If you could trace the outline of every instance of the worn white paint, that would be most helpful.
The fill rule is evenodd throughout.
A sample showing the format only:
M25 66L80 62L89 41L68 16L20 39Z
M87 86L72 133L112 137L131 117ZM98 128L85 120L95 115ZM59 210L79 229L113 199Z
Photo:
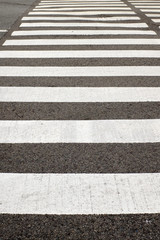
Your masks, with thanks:
M82 5L64 5L66 6L58 5L43 5L35 6L35 9L44 9L42 8L46 9L50 8L56 10L54 9L65 10L77 10L75 9L79 10L79 9L83 10L88 9L86 10L94 9L92 10L101 9L107 8L108 9L112 8L116 10L118 7L118 9L120 8L125 9L129 9L131 8L126 5L120 4L117 5L116 3L115 5L111 4L106 4L106 3L102 5L97 4L99 5L86 5L88 4Z
M61 87L0 87L0 102L152 102L152 101L156 102L160 102L160 88L158 87L102 87Z
M125 28L146 28L149 26L145 23L94 23L81 23L77 22L73 23L60 23L54 22L56 23L50 22L33 22L31 23L23 23L19 26L22 27L111 27L120 28L118 27Z
M105 6L109 7L107 6L112 7L120 7L127 6L126 4L122 3L107 3L103 2L105 3L101 3L93 4L95 3L87 4L82 4L84 3L75 4L77 3L73 4L59 4L45 3L41 3L37 6L34 8L51 8L49 7L61 8L68 7L66 8L71 7L76 7L76 9L80 7L100 7L102 6L107 7Z
M145 4L150 3L152 4L153 3L160 3L160 1L156 0L149 0L143 1L145 0L141 1L131 1L129 0L129 2L136 3L136 4L140 4L147 3ZM42 1L41 0L41 2L42 2ZM50 1L49 0L49 2L50 2Z
M31 173L27 174L19 173L0 173L0 190L1 194L0 199L0 213L9 214L90 214L143 214L160 213L160 173L130 174L50 174L39 174Z
M86 77L91 76L89 77L95 76L99 77L101 76L105 77L106 76L160 76L160 67L158 66L106 66L99 67L95 66L91 67L90 66L82 67L55 67L27 66L23 67L19 66L1 66L0 69L0 76L2 77L6 76L15 77Z
M34 51L30 50L29 51L13 50L8 50L4 51L0 51L0 58L43 58L92 58L160 58L160 50L88 50L90 51L84 50L72 50L68 51L58 50L55 51L51 50L46 51L44 50L40 51L38 50Z
M152 19L152 21L154 21L156 23L160 23L160 19Z
M89 0L85 1L85 0L78 1L80 0L76 0L70 1L72 0L68 1L62 1L64 0L58 1L50 1L44 0L46 1L39 1L42 2L47 2L62 3L68 3L73 2L77 3L82 2L86 3L91 2L98 2L96 3L103 2L121 2L121 0L99 0L101 1L94 0L96 1Z
M101 10L105 11L112 10L123 10L123 11L127 10L127 11L131 10L130 8L126 7L107 7L101 6L103 7L93 7L77 8L73 8L75 7L69 8L62 8L64 9L53 8L47 9L43 7L44 8L34 8L33 11L44 11L61 12L61 14L65 13L66 12L70 12L75 11L80 12L84 11L85 12L89 10L89 11L92 10L96 10L94 11Z
M95 39L26 39L6 40L3 44L3 46L29 46L34 45L38 46L49 45L160 45L160 39L148 39L144 38L140 39L141 38L130 39L124 38L126 39L97 39L93 38Z
M65 143L149 143L153 143L160 142L160 119L145 119L140 120L45 120L47 121L39 120L22 120L14 121L8 120L0 121L0 143Z
M47 20L60 21L68 21L79 20L86 21L84 20L91 21L102 21L100 22L107 21L112 21L129 20L140 20L140 18L138 17L134 17L136 16L132 17L133 16L125 17L119 16L115 17L113 16L105 17L101 18L103 17L97 17L93 18L89 17L90 18L86 17L61 17L57 16L53 17L46 17L44 16L40 17L35 16L31 17L24 17L23 16L22 21L39 21L39 20L43 21Z
M81 3L86 4L90 3L88 4L92 3L90 4L94 3L98 3L96 4L103 3L122 3L121 0L106 0L102 1L104 0L98 1L93 1L89 0L91 1L87 0L89 1L40 1L40 3L45 3L60 4L77 4Z
M158 8L159 10L160 6L135 6L138 8L148 9L146 8L150 9L154 8L152 9L157 8Z
M95 36L96 35L136 35L155 35L157 34L153 31L147 30L89 30L85 29L87 30L29 30L15 31L10 35L15 36L34 36L47 35L51 36L56 35L64 35L62 36L69 35L84 35L86 36L91 35Z
M122 1L120 0L102 0L98 1L96 0L92 1L90 0L84 1L86 0L79 0L81 1L77 0L67 0L69 1L65 0L66 1L62 0L55 1L53 0L48 0L50 1L46 0L41 1L39 2L59 2L57 3L63 2L61 3L67 2L65 3L72 2L109 2L107 1L111 2L118 1Z
M150 6L148 7L153 6L159 6L160 4L160 2L155 3L145 2L140 2L135 4L133 5L137 7L141 7L145 6L143 7ZM40 5L42 5L41 3ZM55 5L54 4L54 6L55 6Z
M81 12L55 12L49 11L51 12L40 12L32 11L34 12L29 12L28 15L65 15L74 16L79 15L77 16L82 15L97 15L106 14L106 15L110 14L125 15L136 15L136 13L131 11L89 11L83 12L85 11Z
M7 30L0 30L0 32L7 32Z
M141 9L142 12L160 12L160 9L155 9L157 10L151 9Z
M156 13L152 14L145 14L146 16L151 17L160 17L160 14L154 14Z

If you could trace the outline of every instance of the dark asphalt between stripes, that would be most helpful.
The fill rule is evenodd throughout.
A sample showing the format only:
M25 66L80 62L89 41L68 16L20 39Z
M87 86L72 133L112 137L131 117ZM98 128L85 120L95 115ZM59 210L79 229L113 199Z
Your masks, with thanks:
M0 120L82 120L115 119L160 119L160 111L156 110L160 108L160 102L135 102L104 103L46 103L24 102L26 103L18 102L0 102L0 110L1 114L0 116Z
M160 172L160 163L159 159L160 153L160 143L154 143L122 144L85 144L81 143L75 144L60 143L54 144L0 144L0 172L29 173L146 173Z
M1 240L44 240L48 239L59 240L65 239L66 240L135 240L159 240L160 232L160 219L158 214L148 214L140 215L137 214L133 215L116 215L73 215L75 216L63 215L60 216L56 215L0 215L0 221L3 227L0 233Z
M136 77L0 77L0 86L31 86L60 87L160 87L160 77L150 77L146 76L138 77L134 76ZM156 110L159 111L159 109Z

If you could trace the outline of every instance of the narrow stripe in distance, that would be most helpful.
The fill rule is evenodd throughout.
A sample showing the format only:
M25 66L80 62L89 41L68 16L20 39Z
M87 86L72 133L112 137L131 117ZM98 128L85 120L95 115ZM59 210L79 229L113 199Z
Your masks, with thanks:
M113 27L120 28L118 27L125 28L148 28L148 25L145 23L78 23L63 23L41 22L36 23L32 22L34 23L23 23L19 26L22 27Z
M3 46L29 46L52 45L160 45L160 39L148 39L144 38L134 39L97 39L93 38L95 39L26 39L6 40L3 44Z
M128 5L121 3L118 4L118 3L113 4L115 3L105 3L93 4L95 3L89 4L62 4L64 5L60 4L51 4L53 3L43 4L42 3L35 7L36 9L45 8L52 8L50 7L58 8L62 8L62 9L64 8L75 7L75 9L78 9L80 7L109 7L107 6L112 7L124 7Z
M152 19L152 21L154 21L156 23L160 23L160 19Z
M96 35L136 35L134 34L141 35L155 35L157 34L153 31L147 30L28 30L24 31L15 31L10 35L15 36L30 36L53 35L51 36L56 35L84 35L86 36L91 35L95 36Z
M1 51L0 58L32 58L60 58L160 58L160 50L88 50L90 51L84 50L69 50L71 51L64 50L66 51L60 50L56 51L51 50L45 51L46 50L41 51L37 50L38 51L19 51L21 50L16 51L12 50L8 50L4 51Z
M146 8L151 9L155 9L153 8L158 9L160 8L160 6L136 6L137 8L148 9Z
M148 9L141 9L142 12L160 12L160 9L155 9L157 10L151 9L152 10Z
M151 17L160 17L160 14L145 14L146 16Z
M79 15L77 16L82 15L99 15L104 14L108 15L112 14L123 15L136 15L136 13L131 11L94 11L90 12L92 11L84 12L70 12L72 13L65 12L61 13L63 12L51 12L53 11L47 12L40 12L32 11L34 12L29 12L28 15L65 15L74 16Z
M24 67L12 66L5 67L7 66L1 66L0 69L0 76L3 77L56 77L87 77L91 77L98 76L96 77L115 76L160 76L160 67L158 66L119 66L113 67L115 66L107 67L92 67L88 66L84 67L32 67L28 66Z
M34 8L33 11L49 11L56 12L54 11L61 12L62 12L62 14L66 12L74 11L78 12L92 10L92 11L95 10L95 11L100 10L106 11L111 10L121 10L125 11L125 10L129 11L130 9L130 8L123 6L125 7L108 7L108 6L106 7L102 6L104 7L93 7L77 8L68 8L58 9L53 7L48 9L49 8Z
M22 21L35 21L44 20L42 21L49 20L57 21L61 20L64 21L64 20L68 21L79 20L95 21L93 22L98 21L112 21L129 20L140 20L140 18L138 17L123 17L119 16L115 17L112 16L108 17L102 17L104 18L98 17L93 18L89 17L91 18L83 17L43 17L45 16L39 17L35 16L33 17L24 17L23 16Z

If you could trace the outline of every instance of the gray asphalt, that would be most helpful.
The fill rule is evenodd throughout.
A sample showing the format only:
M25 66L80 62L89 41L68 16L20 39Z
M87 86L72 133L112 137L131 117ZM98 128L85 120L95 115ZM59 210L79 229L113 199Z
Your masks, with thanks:
M122 144L64 144L0 144L0 172L13 173L149 173L160 172L160 143ZM77 215L73 216L69 215L16 215L0 214L0 240L67 240L156 240L160 240L160 214L110 215ZM0 120L69 120L118 119L155 119L160 118L160 103L155 102L129 103L20 103L12 103L2 102L0 105ZM33 0L0 0L0 29L6 29L8 33L0 33L0 50L93 50L104 50L111 49L118 50L122 49L129 50L134 50L138 49L145 50L160 50L160 45L122 45L94 46L90 45L82 46L13 46L2 46L6 39L12 39L11 34L13 31L18 30L21 22L21 15L26 16L32 3L35 4ZM73 77L42 77L0 77L0 86L44 86L57 87L61 86L98 87L160 87L160 77ZM125 65L156 66L160 66L160 59L145 59L141 58L137 59L118 59L115 58L111 59L0 59L0 66L93 66L120 66ZM141 19L140 21L147 23L150 30L153 30L158 34L154 36L141 36L143 38L159 38L160 32L157 25L143 13L126 0L122 1L134 10ZM14 37L14 39L32 39L37 37ZM138 38L139 36L126 35L121 38ZM54 38L73 38L73 36L54 36ZM119 36L110 36L105 38L119 38ZM41 35L37 38L44 38ZM96 36L97 39L103 36ZM51 36L44 37L50 39ZM90 36L86 38L94 38Z
M122 215L118 216L112 215L87 215L89 216L79 215L71 216L67 215L61 216L39 215L1 215L0 220L3 227L0 233L1 240L9 239L7 240L47 240L63 240L61 239L70 240L125 240L160 240L160 219L158 214L146 214L144 215Z
M33 4L34 0L0 0L0 30L6 30L8 31L21 15ZM0 38L2 37L7 33L0 32Z

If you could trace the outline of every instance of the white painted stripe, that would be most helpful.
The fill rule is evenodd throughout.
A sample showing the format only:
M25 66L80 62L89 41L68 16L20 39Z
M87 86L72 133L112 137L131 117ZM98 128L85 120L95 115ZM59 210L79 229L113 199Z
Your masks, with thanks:
M103 76L160 76L160 67L158 66L110 66L98 67L96 66L92 67L88 66L84 67L37 67L27 66L23 67L15 66L1 66L0 69L0 76L9 76L14 77L12 76L20 77L24 76L25 77L48 77L76 77L85 76L83 77L91 76L89 77L96 76L98 77Z
M41 5L35 6L35 9L44 9L42 8L46 9L50 8L61 10L59 9L66 10L74 10L78 9L76 10L83 9L81 10L90 9L95 9L95 11L98 7L98 9L105 8L109 9L111 8L116 9L118 7L119 9L119 7L123 9L123 8L126 9L124 8L130 9L130 7L129 7L125 4L107 4L105 3L102 5L103 4L91 5L92 4L88 5L84 4L76 5L75 4L71 5L51 5L53 4Z
M155 9L157 10L151 9L141 9L142 12L160 12L160 9Z
M57 8L72 7L72 6L78 8L83 6L84 7L91 7L95 6L99 7L104 6L115 7L119 6L118 7L128 6L126 4L122 3L103 3L93 4L95 3L87 4L82 4L84 3L80 4L82 3L78 4L54 4L50 3L44 4L45 3L40 3L39 5L34 8L41 8L45 7L43 8L55 7Z
M85 1L42 1L39 3L45 3L60 4L71 4L69 3L74 4L72 3L77 4L82 3L86 4L91 3L98 3L96 4L103 3L122 3L122 1L120 0L107 0L101 1L103 0L99 1L94 1L89 0Z
M101 2L99 3L104 2L123 2L120 0L103 0L99 1L95 0L95 1L90 0L84 1L85 0L78 1L80 0L73 0L75 1L69 0L71 1L39 1L42 2L46 2L44 3L48 2L61 3L68 3L72 2L77 3L81 2L85 3L92 2L96 2L98 3Z
M100 17L99 18L97 17L93 18L89 17L90 18L86 17L47 17L41 16L43 17L32 16L34 17L24 17L23 16L22 21L31 21L44 20L42 21L48 20L60 21L59 20L65 21L63 20L68 21L79 20L96 21L112 21L129 20L137 20L141 19L139 17L135 17L134 15L134 17L130 16L126 17L119 16L115 17L111 16L112 17L102 17L104 18Z
M156 23L160 23L160 19L150 19Z
M142 7L144 9L148 9L146 8L151 9L154 8L152 9L156 8L159 9L160 7L160 6L136 6L137 8L141 8Z
M1 198L0 213L7 214L68 214L72 215L77 214L146 214L160 213L160 173L124 174L46 174L39 174L31 173L27 174L21 173L0 173L0 186Z
M0 30L0 32L7 32L7 30Z
M67 4L72 3L85 3L83 4L88 3L104 3L102 2L107 3L118 2L119 3L123 1L119 0L108 0L94 1L90 0L84 1L78 1L74 0L76 1L40 1L40 3L53 3L57 4L58 3L59 4L60 3L64 4L63 3Z
M65 8L61 9L53 8L48 9L44 8L34 8L33 11L43 11L62 12L62 13L75 11L80 12L85 11L85 13L87 9L87 11L90 10L96 10L94 11L101 10L105 11L112 10L123 10L123 11L127 10L127 11L131 9L128 7L107 7L101 6L103 7L95 7L97 8L93 7L77 8Z
M49 11L51 12L40 12L32 11L34 12L29 12L28 15L67 15L71 16L80 15L93 15L108 14L126 15L136 15L136 13L131 11L94 11L90 12L92 11L80 12L55 12Z
M160 39L117 39L97 39L93 38L95 39L26 39L6 40L3 44L3 46L31 46L56 45L160 45Z
M88 50L90 51L84 50L72 50L68 51L58 50L56 51L52 50L44 51L46 50L41 51L35 50L37 51L30 51L32 50L26 51L22 51L18 50L18 51L11 50L7 50L5 51L1 51L0 56L0 58L32 58L60 58L160 58L160 50Z
M27 31L15 31L10 35L15 36L32 36L49 35L85 35L85 36L90 35L94 35L92 36L99 35L136 35L155 35L157 34L153 31L147 30L27 30L29 31L25 30Z
M22 120L14 121L8 120L0 121L0 143L65 143L135 143L160 142L160 119L148 119L146 120L49 120L45 121L39 120Z
M55 0L49 1L51 0L47 1L49 0L45 0L43 1L39 1L42 2L56 2L61 3L62 1L62 3L77 2L85 2L83 3L92 2L115 2L116 1L121 2L121 0L102 0L98 1L96 0L92 1L90 0L84 1L86 0L79 0L81 1L77 0L73 0L63 1L64 0L58 1L53 1Z
M71 5L78 6L82 5L86 6L90 6L94 5L98 6L105 5L118 5L123 6L125 5L126 7L126 4L122 2L118 1L104 1L100 2L94 1L85 1L87 2L82 1L76 2L71 1L69 2L41 2L37 5L35 6L46 6L50 5L55 6L73 6Z
M144 3L159 3L160 1L156 0L149 0L139 1L135 0L137 1L131 1L129 0L129 2L136 3L141 3L139 4ZM40 2L44 2L46 1L42 1ZM49 0L48 2L50 2Z
M103 87L105 88L99 87L62 87L0 87L0 102L152 102L152 101L156 102L160 101L160 88L150 87L129 87L131 88L123 87Z
M141 2L139 3L134 4L134 6L141 7L146 6L150 6L148 7L153 6L159 6L160 4L160 2L154 3L150 3L146 2L148 3ZM40 5L42 5L41 3Z
M160 17L160 14L145 14L146 16L151 17Z
M126 28L146 28L149 26L145 23L94 23L96 22L92 23L74 23L68 23L61 22L63 23L43 22L33 22L31 23L23 23L19 26L22 27L114 27L119 28L117 27Z

